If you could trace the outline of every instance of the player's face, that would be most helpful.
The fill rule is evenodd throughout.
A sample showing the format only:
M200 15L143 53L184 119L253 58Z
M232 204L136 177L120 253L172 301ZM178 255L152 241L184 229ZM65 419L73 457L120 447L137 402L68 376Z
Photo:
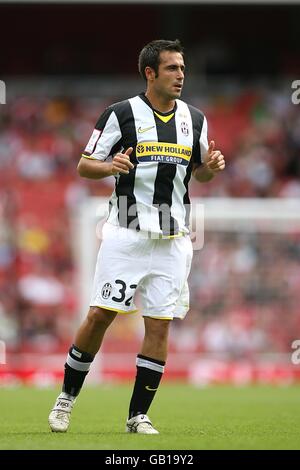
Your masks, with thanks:
M158 75L155 79L153 85L157 93L162 96L166 99L172 100L180 97L183 85L184 79L184 73L185 67L183 58L181 54L177 52L171 51L162 51L160 54L160 62L158 70Z

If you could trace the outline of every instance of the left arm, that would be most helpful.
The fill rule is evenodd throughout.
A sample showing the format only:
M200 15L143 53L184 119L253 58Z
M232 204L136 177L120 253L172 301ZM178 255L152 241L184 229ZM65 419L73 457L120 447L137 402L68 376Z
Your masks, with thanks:
M211 180L217 173L224 170L225 166L225 160L220 150L215 150L215 142L211 140L207 151L203 158L203 161L201 165L197 164L194 164L192 173L195 179L200 182L207 182Z

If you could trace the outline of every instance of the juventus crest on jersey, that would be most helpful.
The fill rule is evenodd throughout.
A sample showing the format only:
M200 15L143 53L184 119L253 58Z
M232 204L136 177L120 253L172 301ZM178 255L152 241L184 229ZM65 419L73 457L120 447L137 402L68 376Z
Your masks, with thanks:
M115 189L109 203L110 208L108 222L125 227L168 236L173 236L188 233L190 205L188 186L194 164L201 164L201 156L208 150L206 118L200 111L180 100L176 100L174 109L166 114L154 110L144 93L127 100L114 104L105 110L99 119L82 156L86 158L95 159L103 161L120 151L125 151L129 147L134 147L130 158L135 167L127 174L121 174L116 177Z

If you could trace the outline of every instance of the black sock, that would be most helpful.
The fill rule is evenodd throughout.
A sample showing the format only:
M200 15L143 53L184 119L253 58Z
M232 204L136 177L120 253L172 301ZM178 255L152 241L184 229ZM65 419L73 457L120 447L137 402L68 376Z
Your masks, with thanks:
M83 384L85 378L89 370L91 364L95 356L80 350L75 346L73 344L69 351L65 365L65 372L63 386L62 391L76 397L79 393Z
M129 419L139 414L146 414L150 406L160 382L164 369L165 362L154 359L138 354L136 362L137 368L137 373L134 388L129 407Z

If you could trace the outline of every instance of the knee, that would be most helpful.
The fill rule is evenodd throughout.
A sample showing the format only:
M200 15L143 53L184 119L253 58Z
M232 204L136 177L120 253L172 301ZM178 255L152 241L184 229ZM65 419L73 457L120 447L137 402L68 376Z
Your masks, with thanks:
M153 320L150 325L146 325L145 332L145 336L150 340L153 342L158 343L158 344L167 340L169 331L170 321L166 320Z
M108 310L105 310L99 307L90 307L87 318L87 320L93 327L97 328L106 328L111 324L114 319L116 315L116 313Z

